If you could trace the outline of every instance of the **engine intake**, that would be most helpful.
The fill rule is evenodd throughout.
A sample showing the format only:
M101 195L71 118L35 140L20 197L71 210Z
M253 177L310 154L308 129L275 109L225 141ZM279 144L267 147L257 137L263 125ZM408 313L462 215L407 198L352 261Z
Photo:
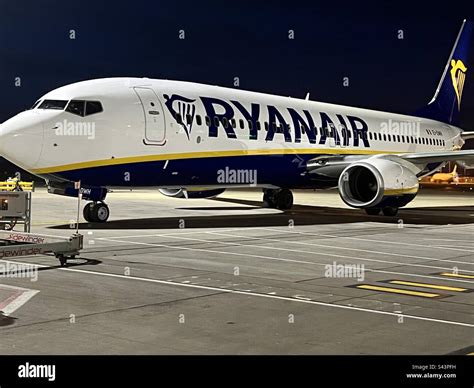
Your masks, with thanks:
M419 188L418 179L412 165L402 159L395 157L391 159L386 157L374 157L362 161L353 163L344 169L339 178L339 192L342 199L347 205L357 208L363 208L392 206L401 207L413 200L417 193Z

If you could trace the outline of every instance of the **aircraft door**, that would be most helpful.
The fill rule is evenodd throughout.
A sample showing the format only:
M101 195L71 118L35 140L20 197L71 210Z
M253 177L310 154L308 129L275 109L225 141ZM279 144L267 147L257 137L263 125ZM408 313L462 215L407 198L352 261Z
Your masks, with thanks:
M145 134L144 143L148 145L164 145L166 141L165 136L166 138L165 120L162 105L156 93L150 88L140 87L134 88L142 104L145 118Z

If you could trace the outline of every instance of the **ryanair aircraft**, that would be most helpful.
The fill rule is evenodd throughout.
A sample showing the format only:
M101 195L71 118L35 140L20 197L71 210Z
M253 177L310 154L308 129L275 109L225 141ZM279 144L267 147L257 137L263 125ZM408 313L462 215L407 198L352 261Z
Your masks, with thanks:
M157 187L163 195L187 198L209 198L222 193L226 188L252 186L263 188L263 201L266 206L285 210L291 208L293 201L291 189L338 187L341 198L349 206L365 209L368 214L396 215L398 209L413 200L419 189L418 179L434 171L448 161L473 161L474 151L461 150L466 138L474 137L474 132L466 132L457 127L467 67L468 47L473 25L464 21L433 98L427 106L412 115L396 114L311 101L259 93L186 82L132 78L114 78L85 81L61 87L40 98L30 110L20 113L0 126L0 153L13 163L45 179L51 193L78 196L78 180L83 199L91 201L84 208L84 218L90 222L105 222L111 213L104 201L109 187Z

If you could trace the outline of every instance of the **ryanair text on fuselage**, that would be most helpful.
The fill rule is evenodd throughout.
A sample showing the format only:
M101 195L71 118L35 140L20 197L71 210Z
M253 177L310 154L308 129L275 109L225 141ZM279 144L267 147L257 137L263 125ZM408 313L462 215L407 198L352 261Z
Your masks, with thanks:
M343 146L356 146L371 147L367 134L369 129L367 123L359 117L348 115L336 114L332 117L324 112L319 112L319 117L317 123L311 113L305 109L300 112L293 108L286 108L291 118L292 127L287 121L277 107L270 105L266 105L267 115L265 130L260 132L265 134L265 141L273 141L276 135L282 135L285 142L301 142L304 135L311 144L325 144L329 138L335 139L333 144ZM260 119L262 108L260 104L250 103L250 111L237 100L226 101L213 97L199 97L204 107L208 121L208 137L217 137L220 126L224 131L229 139L238 139L235 130L236 124L231 124L235 117L236 110L241 114L249 129L249 140L255 140L259 139ZM170 97L164 94L165 104L174 118L179 117L178 121L185 131L189 138L194 121L195 111L194 100L174 94ZM176 102L179 109L172 105Z

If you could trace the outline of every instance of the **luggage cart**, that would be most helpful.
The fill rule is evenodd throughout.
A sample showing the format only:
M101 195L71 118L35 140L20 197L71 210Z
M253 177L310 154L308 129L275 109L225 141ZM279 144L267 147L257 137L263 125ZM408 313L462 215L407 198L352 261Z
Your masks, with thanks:
M0 230L0 259L4 259L41 254L41 255L53 253L59 261L61 266L65 266L68 259L74 259L79 252L83 247L83 236L76 233L69 237L63 237L21 232Z

